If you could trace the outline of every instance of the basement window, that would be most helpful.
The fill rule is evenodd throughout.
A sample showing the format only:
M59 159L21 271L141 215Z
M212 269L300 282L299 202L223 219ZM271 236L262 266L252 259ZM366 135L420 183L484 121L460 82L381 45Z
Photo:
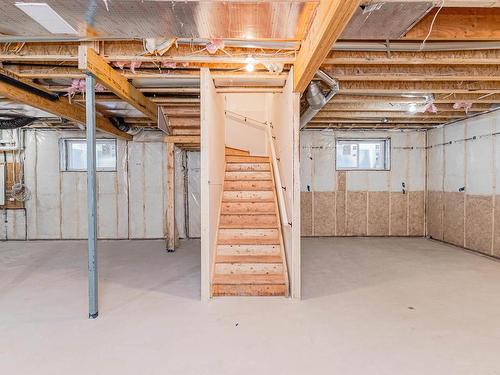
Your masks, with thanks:
M86 139L61 139L60 155L61 171L87 171L87 150ZM97 171L116 171L116 139L98 139L96 142L96 167Z
M390 139L338 139L336 142L336 170L390 170Z

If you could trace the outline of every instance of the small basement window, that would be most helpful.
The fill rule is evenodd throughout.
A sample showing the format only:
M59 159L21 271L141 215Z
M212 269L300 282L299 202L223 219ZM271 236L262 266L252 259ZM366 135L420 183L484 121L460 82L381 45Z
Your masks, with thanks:
M336 170L390 170L390 139L338 139L336 142Z
M86 139L61 139L60 150L61 171L87 171L87 150ZM96 142L96 167L97 171L116 171L116 139L98 139Z

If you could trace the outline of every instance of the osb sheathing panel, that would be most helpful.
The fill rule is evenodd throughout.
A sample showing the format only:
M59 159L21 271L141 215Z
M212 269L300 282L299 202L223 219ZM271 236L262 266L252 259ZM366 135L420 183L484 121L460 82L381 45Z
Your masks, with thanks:
M466 234L466 240L465 247L482 252L487 254L491 254L492 242L492 222L493 218L492 209L492 196L467 195L466 200L466 226L465 230Z
M439 240L443 240L443 224L442 226L443 204L442 197L443 193L439 191L429 191L427 195L427 221L428 235L434 238Z
M443 195L444 206L443 221L443 237L444 241L460 246L464 246L464 200L465 196L464 193L456 192L444 192Z
M406 236L408 232L407 227L407 213L408 195L401 192L391 192L390 201L390 234L394 236Z
M358 236L363 236L367 235L367 192L347 192L346 206L347 224L346 233L347 235Z
M423 191L416 191L414 192L409 192L409 233L407 233L411 236L425 236L425 195Z
M336 194L336 236L342 236L346 235L346 221L345 210L346 206L345 205L346 193L343 191L337 191Z
M301 236L311 236L312 234L312 192L301 192Z
M494 242L493 255L497 257L500 257L500 195L496 195L495 200L496 198L495 205L495 214L494 218L495 222L494 235Z
M368 192L368 236L385 236L389 234L389 192Z
M335 192L314 192L313 201L313 236L331 236L335 234Z
M340 191L345 192L346 190L346 172L344 171L339 171L341 172L337 172L337 191Z

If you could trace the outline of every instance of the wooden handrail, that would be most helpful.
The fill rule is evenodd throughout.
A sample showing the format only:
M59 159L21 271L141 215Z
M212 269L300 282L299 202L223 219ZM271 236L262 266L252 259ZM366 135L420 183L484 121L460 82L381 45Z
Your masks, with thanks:
M275 187L278 199L278 206L281 219L282 223L286 223L291 226L293 224L288 219L285 199L284 197L283 190L284 188L281 183L281 179L279 171L279 166L274 143L273 139L274 140L271 129L271 123L267 122L262 122L240 114L231 111L225 110L225 115L246 123L258 126L266 130L266 134L270 148L272 164L273 166L273 173L276 186Z

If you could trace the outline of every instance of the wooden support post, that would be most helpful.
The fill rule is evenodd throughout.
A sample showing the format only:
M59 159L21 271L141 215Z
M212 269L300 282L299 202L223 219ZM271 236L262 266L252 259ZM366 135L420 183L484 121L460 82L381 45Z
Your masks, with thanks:
M168 252L174 252L176 243L175 216L175 147L175 143L166 143L167 149L167 201L166 224L166 247Z

